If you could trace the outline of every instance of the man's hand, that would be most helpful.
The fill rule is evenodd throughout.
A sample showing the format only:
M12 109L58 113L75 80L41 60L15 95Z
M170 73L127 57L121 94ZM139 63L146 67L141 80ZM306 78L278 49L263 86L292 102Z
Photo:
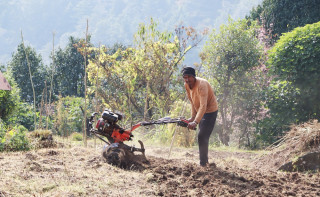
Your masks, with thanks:
M194 117L192 117L186 120L189 122L193 122L195 118Z
M194 121L190 122L189 121L188 128L191 129L195 129L197 125L198 124Z

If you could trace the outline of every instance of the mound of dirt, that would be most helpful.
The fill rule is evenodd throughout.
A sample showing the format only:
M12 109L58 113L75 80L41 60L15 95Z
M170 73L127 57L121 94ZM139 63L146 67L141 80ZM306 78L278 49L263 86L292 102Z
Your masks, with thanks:
M58 144L54 139L51 131L47 130L36 130L38 131L34 131L29 134L29 138L30 138L32 146L36 149L47 148L54 148L58 147Z
M275 170L294 171L315 171L320 170L320 164L319 160L320 154L320 123L316 120L314 120L297 126L293 126L289 132L282 138L276 142L277 144L270 147L271 153L263 156L255 161L255 163L259 168Z
M311 152L313 153L308 153L302 156L301 156L296 160L285 164L279 168L279 170L288 171L292 171L290 172L297 171L301 171L299 172L308 171L316 171L320 169L320 152Z

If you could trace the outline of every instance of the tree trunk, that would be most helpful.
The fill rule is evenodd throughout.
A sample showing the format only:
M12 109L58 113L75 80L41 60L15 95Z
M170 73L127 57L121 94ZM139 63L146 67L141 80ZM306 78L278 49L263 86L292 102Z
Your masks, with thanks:
M149 83L151 82L147 81L146 94L145 98L144 113L144 120L147 120L148 113L149 107L149 91L150 87Z
M227 146L228 146L229 140L228 132L229 130L227 120L227 116L226 118L227 114L225 104L225 99L223 99L223 102L222 100L220 107L221 111L220 115L221 113L222 123L222 129L218 132L220 141L221 141L221 143Z
M27 52L25 47L23 38L22 29L21 31L22 45L24 50L27 62L29 73L31 84L31 85L33 92L33 100L34 104L33 102L34 112L34 129L35 131L37 127L36 126L36 98L34 86L32 78L31 67Z
M87 47L88 31L88 18L87 20L86 34L85 43L84 61L84 102L84 110L83 131L83 138L84 146L87 147L87 123L86 125L87 117L86 115L87 111L87 102L86 98L87 90L87 75L86 71L87 67Z

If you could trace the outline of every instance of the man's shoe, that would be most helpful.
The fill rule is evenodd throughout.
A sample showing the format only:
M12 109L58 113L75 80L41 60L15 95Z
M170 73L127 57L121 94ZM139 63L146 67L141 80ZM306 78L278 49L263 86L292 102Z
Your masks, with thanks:
M203 165L204 164L200 164L200 166L204 168L208 168L212 169L216 168L216 164L212 162L213 163L207 163Z
M204 164L200 163L200 166L203 167L208 167L208 164L210 163L206 163Z

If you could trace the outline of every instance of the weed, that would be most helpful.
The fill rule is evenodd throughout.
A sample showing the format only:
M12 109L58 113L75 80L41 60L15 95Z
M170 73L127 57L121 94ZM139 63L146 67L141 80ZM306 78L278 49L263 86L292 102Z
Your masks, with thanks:
M16 126L9 130L4 134L2 131L2 134L0 136L0 152L3 151L12 151L29 150L30 148L29 140L28 139L26 135L26 133L27 129L24 127L20 125L18 126Z
M80 133L74 132L73 134L72 132L71 139L73 141L82 141L83 139L83 135Z
M43 139L47 139L52 137L52 133L51 130L44 130L38 129L40 130L36 130L30 133L29 136L33 138L39 138L43 140Z
M51 184L53 185L49 185L42 188L42 192L47 192L57 187L57 185L55 184Z

